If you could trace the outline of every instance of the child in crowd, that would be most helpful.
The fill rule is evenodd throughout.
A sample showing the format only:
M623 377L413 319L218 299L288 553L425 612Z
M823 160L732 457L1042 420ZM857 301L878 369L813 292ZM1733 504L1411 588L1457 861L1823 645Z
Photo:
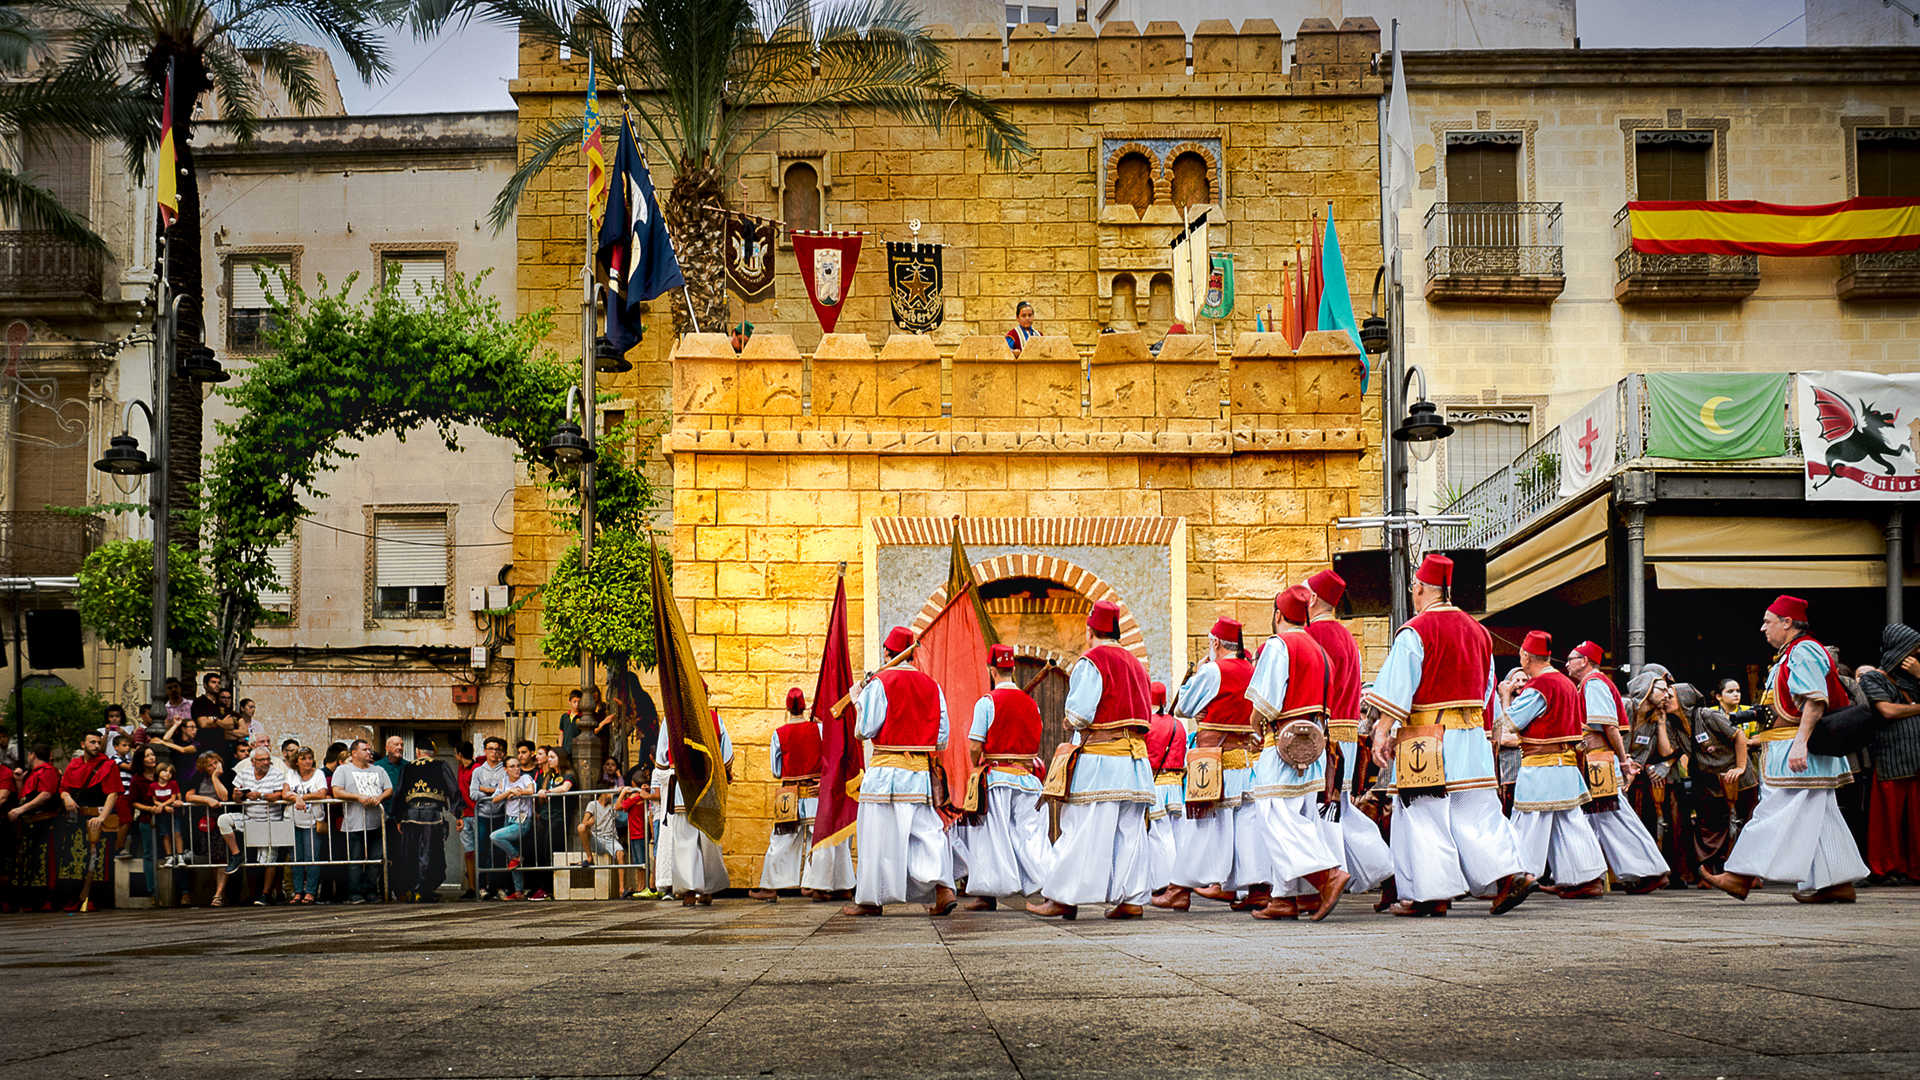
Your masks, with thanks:
M646 876L649 865L647 824L654 794L649 787L623 787L618 806L626 815L627 861L635 866L622 874L623 880L631 873L632 890L622 889L629 899L658 898L648 886Z
M579 864L580 868L592 868L595 854L605 854L616 862L621 860L623 848L617 833L616 795L623 796L627 793L623 788L617 791L610 790L601 792L583 808L581 821L576 827L583 854Z
M136 805L136 809L159 837L163 865L170 867L179 865L184 862L179 849L179 830L177 826L177 815L182 805L175 767L170 761L158 764L149 792L149 802Z

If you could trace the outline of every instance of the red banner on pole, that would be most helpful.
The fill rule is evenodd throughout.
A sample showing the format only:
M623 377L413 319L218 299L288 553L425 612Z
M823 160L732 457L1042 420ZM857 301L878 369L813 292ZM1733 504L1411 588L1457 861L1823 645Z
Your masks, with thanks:
M845 583L843 574L837 585L829 619L820 670L812 702L811 716L822 725L822 774L812 842L814 848L829 846L847 839L853 834L858 806L857 795L864 764L862 745L855 732L856 707L850 704L836 717L831 711L834 704L847 697L854 684L849 648Z
M818 232L794 230L791 234L797 264L810 301L824 333L833 333L850 287L862 240L863 233Z
M987 668L988 648L975 605L972 585L953 597L920 635L913 659L915 667L940 685L946 704L950 730L942 759L950 804L957 806L963 803L970 767L967 738L976 702L991 689Z

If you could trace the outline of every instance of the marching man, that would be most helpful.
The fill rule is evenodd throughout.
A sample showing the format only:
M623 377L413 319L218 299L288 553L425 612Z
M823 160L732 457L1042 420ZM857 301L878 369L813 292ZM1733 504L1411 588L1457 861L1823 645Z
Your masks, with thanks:
M1751 819L1740 833L1721 873L1702 872L1704 880L1741 900L1764 879L1796 883L1795 900L1805 903L1851 903L1856 900L1855 881L1870 875L1838 805L1836 790L1850 781L1851 774L1846 757L1809 753L1808 742L1821 717L1829 710L1850 701L1825 648L1808 634L1808 604L1801 598L1781 594L1766 610L1760 627L1769 644L1778 650L1767 679L1775 725L1752 740L1764 746L1761 797Z
M905 660L892 663L915 643L906 627L894 626L882 643L883 660L892 665L868 679L858 698L857 736L871 741L872 748L861 783L856 821L856 840L859 852L854 903L841 909L848 916L879 916L885 903L927 902L930 916L947 916L955 905L952 849L934 800L930 759L946 744L950 728L943 694L935 682Z
M1417 614L1397 633L1377 679L1362 702L1378 716L1372 731L1372 753L1381 768L1394 767L1388 781L1396 788L1390 844L1399 899L1389 910L1399 916L1445 915L1456 896L1492 894L1491 914L1500 915L1519 905L1537 887L1535 877L1524 872L1511 826L1501 812L1493 754L1484 719L1493 692L1492 642L1485 627L1448 602L1454 563L1444 555L1428 554L1416 572L1409 591Z
M1586 723L1585 748L1588 758L1590 800L1585 807L1607 863L1616 877L1633 883L1624 891L1642 895L1667 885L1669 867L1654 838L1623 796L1639 765L1627 757L1621 731L1631 726L1621 694L1600 667L1604 654L1596 643L1586 640L1571 651L1566 662L1568 675L1579 683ZM1593 788L1596 760L1603 762L1611 756L1612 795Z
M1307 634L1309 591L1295 585L1276 597L1273 635L1262 649L1247 694L1267 733L1250 789L1269 848L1269 863L1275 881L1267 906L1253 914L1262 919L1296 918L1302 908L1295 895L1318 893L1311 919L1318 922L1330 914L1351 879L1339 863L1336 835L1322 825L1316 797L1327 785L1325 750L1326 699L1332 677L1326 652ZM1319 746L1311 761L1302 764L1286 744L1303 739ZM1303 722L1320 730L1300 732Z
M1170 890L1178 887L1172 885L1175 858L1187 824L1185 816L1185 762L1189 736L1184 724L1166 709L1167 690L1163 683L1153 682L1150 686L1150 701L1153 707L1147 738L1149 762L1154 777L1155 799L1149 810L1148 837L1155 905L1164 907Z
M669 779L661 797L666 800L667 820L662 830L657 856L666 872L665 884L687 907L696 904L711 905L714 894L727 888L729 880L722 853L718 844L690 822L686 814L686 800L678 779ZM656 779L665 770L671 770L669 726L662 724L656 741L655 754ZM731 774L733 747L728 730L715 709L713 715L720 736L723 767Z
M749 892L750 898L776 902L778 890L799 888L803 895L815 900L829 899L831 894L852 889L854 878L851 854L847 844L837 844L820 853L809 851L822 769L822 738L819 723L805 715L806 697L798 686L787 691L786 707L791 721L777 728L769 738L770 768L783 787L793 787L795 819L775 823L763 863L759 887Z
M1042 736L1042 720L1037 704L1014 680L1015 657L1012 647L995 643L988 654L993 688L976 703L969 735L971 768L986 771L980 823L955 827L966 831L969 877L963 911L994 910L999 897L1038 893L1050 856L1049 821L1041 803L1041 784L1034 771Z
M1582 740L1582 697L1570 679L1551 666L1552 640L1546 632L1532 630L1523 640L1518 671L1500 685L1500 696L1508 718L1521 734L1522 761L1514 793L1513 827L1527 871L1537 877L1551 866L1556 884L1548 890L1565 899L1603 897L1606 862L1582 807L1590 800L1577 749Z
M1329 743L1339 748L1341 768L1338 821L1329 823L1338 829L1343 868L1351 875L1350 891L1360 892L1382 889L1381 911L1395 900L1392 853L1376 822L1355 807L1351 798L1356 770L1363 767L1358 748L1362 675L1360 653L1351 632L1335 617L1335 608L1346 591L1346 581L1331 568L1314 573L1305 583L1309 594L1309 619L1305 632L1327 653L1331 674L1327 704Z
M1074 918L1079 904L1109 903L1108 919L1140 918L1151 893L1146 810L1155 797L1145 738L1151 713L1147 672L1138 658L1119 644L1119 606L1109 601L1098 601L1087 618L1089 647L1070 672L1064 716L1078 739L1077 752L1049 769L1049 778L1057 787L1053 769L1064 767L1068 775L1059 819L1060 835L1040 891L1042 899L1026 908L1034 916Z
M1193 894L1232 903L1238 891L1270 882L1267 847L1257 824L1257 812L1246 795L1252 779L1252 749L1258 739L1246 691L1255 667L1244 656L1241 623L1225 616L1215 623L1209 635L1209 655L1178 689L1173 715L1193 721L1194 734L1184 764L1191 780L1196 769L1215 768L1218 790L1204 794L1202 785L1193 781L1186 785L1185 825L1177 835L1171 887L1153 901L1159 907L1187 911Z

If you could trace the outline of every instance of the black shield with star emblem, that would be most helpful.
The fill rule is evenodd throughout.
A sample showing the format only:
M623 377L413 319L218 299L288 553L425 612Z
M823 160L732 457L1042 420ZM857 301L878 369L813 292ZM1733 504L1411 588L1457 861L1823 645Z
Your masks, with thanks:
M941 326L944 317L942 245L907 242L889 242L886 246L893 318L897 326L910 333L927 333Z

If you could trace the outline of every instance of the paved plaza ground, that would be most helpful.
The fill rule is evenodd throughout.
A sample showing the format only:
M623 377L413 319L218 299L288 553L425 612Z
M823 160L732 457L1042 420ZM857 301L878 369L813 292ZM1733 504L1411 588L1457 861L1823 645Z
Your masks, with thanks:
M1776 886L1741 904L1716 894L1676 892L1575 903L1540 897L1496 920L1475 903L1444 919L1392 920L1354 902L1323 924L1261 924L1213 904L1186 917L1152 912L1144 922L1045 922L1012 912L850 920L828 905L723 899L706 910L644 902L477 904L15 916L0 920L7 1020L0 1028L0 1075L15 1080L104 1077L319 1078L602 1076L1329 1077L1678 1077L1920 1075L1920 888L1863 890L1857 906L1804 907Z

